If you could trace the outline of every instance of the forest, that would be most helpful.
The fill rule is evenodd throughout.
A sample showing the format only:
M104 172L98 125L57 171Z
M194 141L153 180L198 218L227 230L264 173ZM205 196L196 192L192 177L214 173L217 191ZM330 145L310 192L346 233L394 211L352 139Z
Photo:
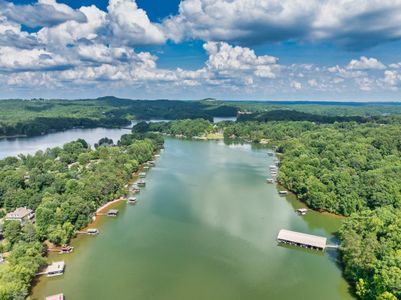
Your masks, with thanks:
M266 142L275 149L280 157L280 165L279 182L297 195L299 199L315 210L325 211L340 215L347 216L339 233L341 241L341 258L346 278L352 282L357 296L362 299L396 299L401 297L401 176L401 127L395 123L384 124L372 121L364 123L352 122L336 122L332 124L318 123L306 121L276 121L272 122L222 122L217 125L217 130L224 130L224 136L227 141L238 139L248 142L258 143L262 141ZM173 124L151 124L148 130L172 133ZM185 135L185 128L191 128L198 120L188 120L177 132ZM205 125L209 121L205 121L204 130L215 131L215 127Z
M169 122L159 122L151 123L141 122L137 124L133 127L133 132L143 133L144 132L157 132L178 137L192 138L197 137L201 137L209 133L214 132L216 127L210 122L208 120L200 119L186 119L182 120L177 120Z
M96 99L68 100L46 100L42 99L26 100L0 100L0 137L11 136L32 136L44 134L55 131L60 131L73 128L117 127L129 126L132 120L166 119L168 120L201 118L211 120L215 117L237 116L238 107L226 105L222 102L200 101L183 101L161 100L147 101L123 99L112 97L105 97Z
M240 121L307 121L323 123L346 122L352 121L361 122L366 122L372 119L381 119L401 114L401 105L394 103L351 103L329 102L325 103L313 102L292 102L222 101L211 99L192 101L164 100L139 100L123 99L110 96L94 99L86 99L66 100L60 99L0 100L0 137L19 136L33 136L75 128L83 128L106 127L111 128L128 126L132 120L148 120L152 119L161 120L202 119L212 121L214 117L234 117L238 115ZM398 117L397 122L400 123L400 118Z
M44 255L46 251L45 241L58 245L67 244L77 231L87 226L97 208L114 199L127 195L127 183L140 164L152 159L153 154L163 143L163 138L158 135L151 134L130 134L123 136L117 146L112 144L109 139L103 139L98 143L98 147L93 149L83 139L68 143L63 146L42 151L38 151L35 155L21 155L0 160L0 206L2 215L19 207L27 207L35 211L36 223L26 222L22 227L19 221L5 221L3 228L4 239L0 244L0 253L8 253L7 262L0 267L0 299L4 300L13 299L25 299L33 277L45 263Z

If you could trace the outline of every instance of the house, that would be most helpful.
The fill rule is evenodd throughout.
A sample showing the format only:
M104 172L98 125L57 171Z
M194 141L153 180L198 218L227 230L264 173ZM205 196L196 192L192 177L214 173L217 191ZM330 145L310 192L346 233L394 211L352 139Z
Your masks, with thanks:
M21 207L19 208L18 208L12 212L7 213L5 217L5 220L10 221L18 221L23 225L27 220L33 221L34 217L34 214L32 210L25 207Z

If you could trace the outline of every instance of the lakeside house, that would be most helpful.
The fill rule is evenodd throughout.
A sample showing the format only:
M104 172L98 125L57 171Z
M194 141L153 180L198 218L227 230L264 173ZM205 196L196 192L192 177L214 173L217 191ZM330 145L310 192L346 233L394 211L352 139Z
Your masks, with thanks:
M49 277L62 275L64 272L65 265L64 261L60 261L58 262L54 262L48 266L45 272L45 274Z
M63 294L61 292L60 294L52 295L45 298L45 300L63 300L65 299Z
M33 210L29 209L25 207L20 207L13 211L6 214L5 219L7 221L19 221L21 224L22 225L27 221L34 221L34 215Z

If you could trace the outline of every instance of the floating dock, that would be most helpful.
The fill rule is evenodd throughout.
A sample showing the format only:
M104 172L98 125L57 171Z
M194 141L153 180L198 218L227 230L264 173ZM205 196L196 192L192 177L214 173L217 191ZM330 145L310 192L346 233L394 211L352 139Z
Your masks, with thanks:
M281 243L293 245L305 248L314 249L324 251L327 246L327 238L308 234L292 231L284 229L281 229L277 237L278 242Z

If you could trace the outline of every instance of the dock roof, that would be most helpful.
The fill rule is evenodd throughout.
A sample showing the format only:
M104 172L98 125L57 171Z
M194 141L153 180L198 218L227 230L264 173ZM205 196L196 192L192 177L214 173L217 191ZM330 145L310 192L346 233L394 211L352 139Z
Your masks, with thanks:
M326 247L327 238L308 234L282 229L279 233L277 239L279 240L291 242L306 245L323 249L327 248Z
M46 268L46 273L50 273L63 272L65 264L64 261L60 261L58 262L54 262Z

